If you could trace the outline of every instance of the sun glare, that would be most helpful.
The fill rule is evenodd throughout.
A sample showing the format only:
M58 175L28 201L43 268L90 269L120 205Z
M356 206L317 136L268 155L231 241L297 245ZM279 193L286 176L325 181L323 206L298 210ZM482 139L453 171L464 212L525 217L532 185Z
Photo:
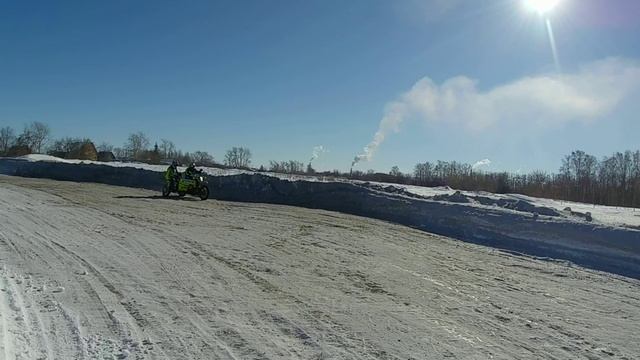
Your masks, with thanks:
M559 4L562 0L524 0L527 8L533 11L537 12L541 15L545 14L549 12Z

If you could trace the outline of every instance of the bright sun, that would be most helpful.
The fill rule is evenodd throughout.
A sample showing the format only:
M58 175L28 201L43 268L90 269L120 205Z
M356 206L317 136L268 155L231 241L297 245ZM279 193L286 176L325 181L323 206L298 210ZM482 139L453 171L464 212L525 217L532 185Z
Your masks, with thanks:
M547 13L557 6L562 0L524 0L527 8L533 11L535 11L542 15Z

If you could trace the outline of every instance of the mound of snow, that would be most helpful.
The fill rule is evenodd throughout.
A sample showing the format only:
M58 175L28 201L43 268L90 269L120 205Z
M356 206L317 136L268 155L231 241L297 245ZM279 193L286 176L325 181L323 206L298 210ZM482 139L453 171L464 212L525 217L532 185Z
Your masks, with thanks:
M499 194L477 191L458 191L447 186L431 187L351 180L338 178L317 176L283 174L266 172L260 174L284 180L293 181L327 182L350 183L366 187L381 192L397 195L413 197L429 198L440 201L463 204L470 206L495 206L510 210L524 212L536 212L542 215L553 216L557 213L562 213L567 206L571 207L576 214L585 214L590 213L594 223L610 226L620 226L640 229L640 209L626 208L595 205L532 197L518 194ZM166 170L167 165L155 165L133 162L102 162L82 160L63 159L52 156L39 154L31 154L14 159L32 162L54 162L70 164L89 164L109 166L113 167L141 169L161 173ZM258 172L248 170L204 167L200 168L208 175L215 176L230 176L243 174L252 175ZM180 167L179 171L184 171L185 167Z
M70 163L74 163L74 161L72 160L68 160L60 158L53 156L41 154L28 154L30 155L26 155L22 156L16 158L18 159L22 159L28 161L40 161L55 162Z
M479 191L459 191L446 187L424 187L408 185L377 183L381 186L393 186L415 195L436 200L462 200L459 195L452 197L457 192L482 204L490 205L494 204L498 206L524 212L537 211L542 215L554 216L551 212L543 209L541 213L539 208L545 208L557 213L562 213L566 207L570 207L577 217L586 218L586 214L590 213L594 223L608 226L625 227L640 229L640 209L589 204L543 198L539 198L518 194L498 194ZM529 204L539 209L532 209ZM476 206L473 202L470 206Z

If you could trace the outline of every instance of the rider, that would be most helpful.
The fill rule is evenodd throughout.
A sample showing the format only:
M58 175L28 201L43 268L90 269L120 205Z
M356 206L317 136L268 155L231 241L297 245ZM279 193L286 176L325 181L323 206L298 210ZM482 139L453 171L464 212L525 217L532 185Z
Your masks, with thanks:
M176 189L177 185L177 178L179 177L179 173L177 167L178 163L174 159L171 164L168 168L165 173L165 180L168 184L169 182L170 189Z
M198 170L196 169L196 165L193 161L188 167L185 172L186 179L187 178L192 179L194 178L196 174L198 174L202 173L202 170Z

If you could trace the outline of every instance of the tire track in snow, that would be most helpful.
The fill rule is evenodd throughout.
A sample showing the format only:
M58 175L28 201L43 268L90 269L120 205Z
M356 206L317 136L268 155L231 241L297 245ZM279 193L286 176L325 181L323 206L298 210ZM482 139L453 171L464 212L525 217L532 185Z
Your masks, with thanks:
M121 308L130 320L125 322L130 326L126 326L116 315L115 309L109 310L104 303L95 288L90 282L83 279L83 283L87 285L90 290L106 311L113 327L119 335L119 340L124 348L129 348L128 344L141 342L142 337L141 335L148 326L148 320L140 315L140 310L131 302L126 300L125 296L117 287L112 284L102 272L88 261L54 240L50 240L51 243L66 254L74 259L88 270L89 274L97 279L99 283L115 297L117 302L113 303ZM139 351L139 349L134 349L134 351Z
M3 329L6 359L41 359L48 355L51 359L51 352L44 327L36 309L25 304L18 282L22 283L22 280L16 280L17 275L13 274L9 274L5 268L0 271L0 285L3 290L2 303ZM14 344L10 344L10 338L13 339Z
M53 236L45 236L36 231L33 235L37 236L38 240L33 240L29 237L22 237L21 243L26 248L30 248L30 253L34 254L38 258L48 267L52 270L56 268L55 264L50 264L51 257L46 257L39 254L43 253L56 254L53 258L56 261L71 269L79 268L73 264L80 264L87 268L97 270L92 266L80 261L78 256L69 251L55 240ZM73 334L76 339L76 345L79 353L83 353L86 348L81 333L81 329L78 323L68 311L58 306L58 308L68 326L69 332ZM104 310L104 314L109 314L109 310L94 286L85 278L77 278L75 285L79 285L91 299L96 300ZM120 338L124 338L126 335L121 325L110 316L107 316L111 323L110 328L114 333L118 334ZM38 251L38 249L43 247L44 251ZM17 250L17 244L13 244Z
M8 304L7 293L9 290L6 285L3 275L0 279L0 285L2 293L0 295L0 316L2 320L2 343L3 347L2 351L6 360L15 359L13 339L13 336L10 335L11 330L9 328L11 321L9 317L11 312Z
M52 359L54 358L49 339L47 334L47 330L44 325L39 306L30 296L22 296L22 293L18 286L17 281L11 281L10 283L13 288L13 294L15 294L17 306L20 307L23 318L26 324L30 324L28 327L29 331L33 336L31 338L37 340L37 344L39 348L40 358Z
M238 273L263 290L278 299L283 299L292 304L305 308L305 303L301 300L269 282L262 277L245 268L241 262L229 260L208 250L201 246L194 246L199 251L204 253ZM286 335L290 336L305 347L309 347L316 353L315 357L321 357L323 352L319 345L310 339L308 335L298 326L292 326L287 327L283 324L291 323L280 315L271 314L271 318L281 332ZM319 314L311 315L311 309L307 309L302 311L308 315L310 320L315 322L322 327L329 329L329 335L335 328L341 328L341 325L332 320L328 322L319 320ZM366 351L372 359L379 358L383 352L375 347ZM333 340L336 345L343 344L345 339L336 336L328 335ZM326 319L331 319L330 315L322 313L320 316ZM191 247L197 243L190 243ZM343 332L348 333L348 331Z
M231 359L239 359L235 354L239 349L235 348L234 345L242 344L245 340L236 338L240 335L237 332L230 332L223 329L219 329L214 331L207 331L207 326L200 317L201 316L185 314L183 309L180 311L170 306L170 310L176 314L180 313L182 317L186 319L203 337L213 337L215 344ZM93 209L103 213L108 216L114 216L121 221L134 226L145 226L141 222L130 215L110 212L98 207L90 207ZM188 293L188 289L183 286L183 281L173 273L165 269L165 274L177 284L184 287L182 288ZM167 232L161 229L145 227L148 231L158 234L158 238L163 238ZM253 349L243 349L243 351L250 351L239 358L245 358L246 355L258 356L260 358L260 351ZM169 238L176 239L182 239L184 244L190 242L180 234L174 234ZM184 251L184 247L178 247L172 246L177 253ZM150 249L147 249L143 244L139 244L139 248L143 249L144 252L149 253ZM164 242L171 246L171 241ZM189 207L194 209L203 210L195 207ZM188 308L192 305L185 304ZM192 280L197 282L197 278ZM194 310L194 314L199 313ZM203 249L198 248L199 252ZM206 347L211 345L205 344Z
M139 328L146 328L148 324L146 318L140 316L139 310L127 305L128 303L122 304L123 294L119 291L92 265L87 261L58 243L52 242L55 245L85 265L93 275L97 276L99 280L111 293L115 295L131 316L137 323ZM180 317L186 319L197 332L204 338L212 338L213 331L206 331L206 324L197 316L193 316L185 313L183 308L167 307L176 317ZM126 214L117 213L96 207L88 207L103 214L108 217L112 217L131 226L138 227L142 224L133 217ZM238 359L230 348L221 340L214 336L215 341L219 349L228 355L230 359ZM134 241L128 244L146 254L154 255L150 252L152 249L147 248L145 244ZM165 270L165 274L177 284L183 284L179 277L176 277L175 274ZM149 232L162 234L162 231L155 229L147 228ZM205 343L204 346L214 350L213 346ZM181 339L177 339L183 346L187 346ZM65 201L66 197L59 195ZM168 337L170 334L166 334L162 337ZM166 244L172 244L168 240ZM175 252L179 252L177 248ZM187 288L183 288L188 292ZM125 250L130 252L130 249Z
M19 210L25 214L25 219L30 219L37 224L35 229L53 229L46 234L36 230L31 234L26 236L22 234L19 242L13 242L2 236L3 243L22 258L21 262L26 262L35 256L40 260L40 264L54 271L61 266L66 269L72 269L85 268L91 271L91 276L76 277L72 286L82 288L92 301L101 306L104 311L107 326L116 334L120 343L125 344L131 341L131 333L128 329L107 307L100 294L88 279L92 277L99 279L96 283L102 285L108 292L117 298L116 304L133 319L132 310L128 303L122 302L122 295L102 274L98 269L58 242L56 235L59 231L58 225L47 216L40 216L25 208ZM76 347L77 357L87 357L87 338L83 336L79 318L67 309L57 304L49 308L55 310L59 316L61 322L66 323L66 328ZM12 225L9 229L17 229L31 228L27 223ZM36 212L47 205L38 206ZM135 324L135 321L129 321L130 324ZM50 254L44 257L40 254Z

